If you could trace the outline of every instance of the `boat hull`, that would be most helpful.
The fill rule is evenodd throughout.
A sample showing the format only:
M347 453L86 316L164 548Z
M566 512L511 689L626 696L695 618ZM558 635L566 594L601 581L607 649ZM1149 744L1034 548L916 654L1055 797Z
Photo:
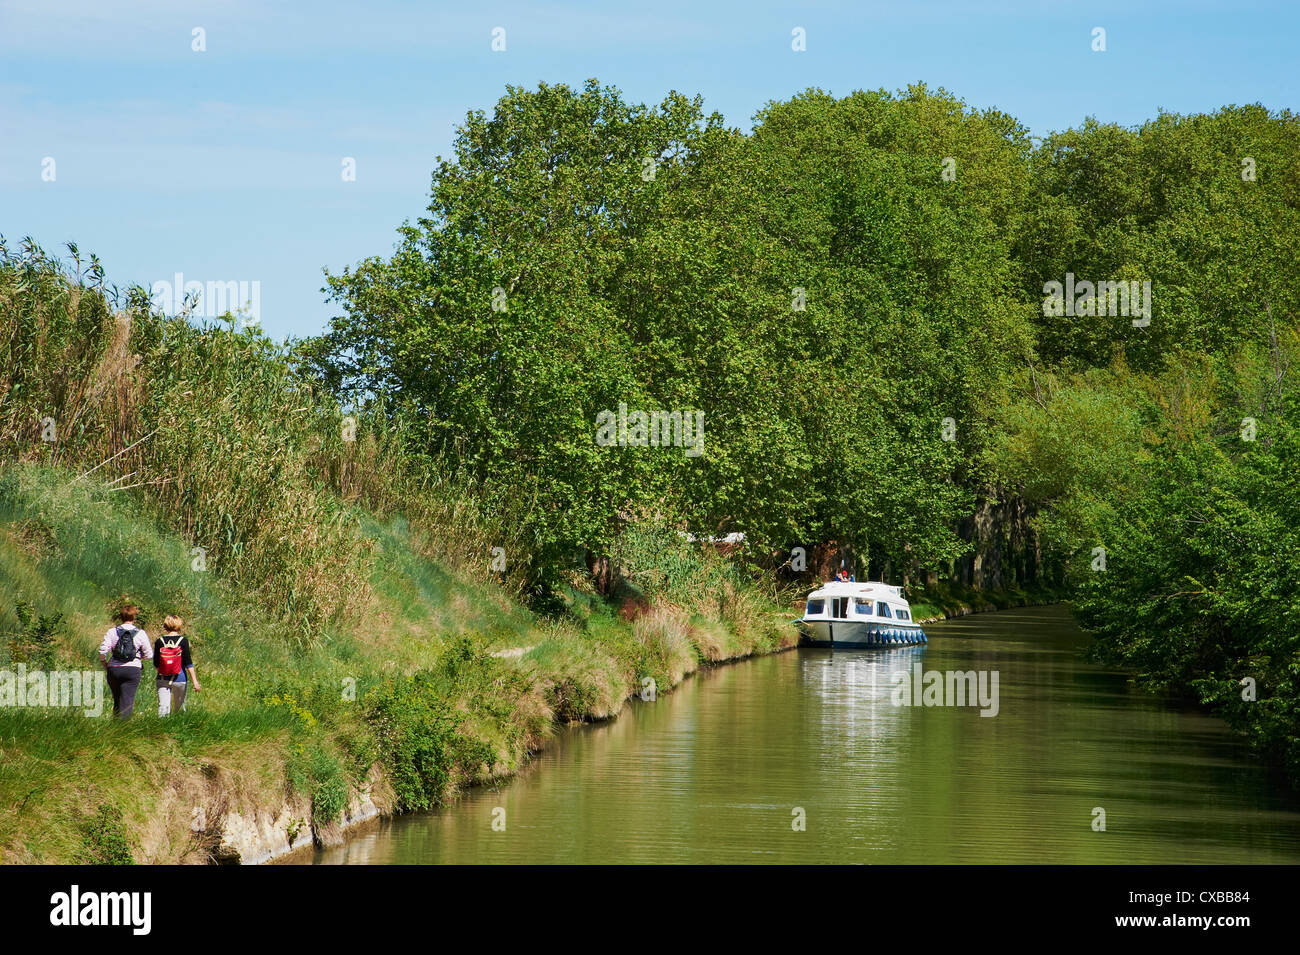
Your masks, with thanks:
M814 647L855 648L879 648L923 644L928 643L928 639L922 628L916 625L904 626L881 623L841 620L800 620L800 626L803 632L802 645Z

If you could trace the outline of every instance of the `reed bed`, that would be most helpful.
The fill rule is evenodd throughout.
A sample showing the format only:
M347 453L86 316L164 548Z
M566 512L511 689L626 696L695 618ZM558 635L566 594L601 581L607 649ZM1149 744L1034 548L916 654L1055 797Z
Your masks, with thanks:
M405 517L417 547L463 574L499 583L518 594L529 548L519 537L518 503L483 501L454 471L418 455L418 431L402 413L377 402L363 409L345 409L298 367L291 347L274 344L254 328L240 329L235 319L203 325L155 314L141 289L105 290L97 264L83 271L78 258L65 264L26 240L18 251L0 248L0 396L0 462L32 461L77 471L78 482L93 475L113 493L133 492L198 548L190 557L259 596L263 607L308 642L319 639L329 625L355 623L373 603L369 582L374 543L361 529L362 514ZM494 546L510 555L504 574L489 569Z

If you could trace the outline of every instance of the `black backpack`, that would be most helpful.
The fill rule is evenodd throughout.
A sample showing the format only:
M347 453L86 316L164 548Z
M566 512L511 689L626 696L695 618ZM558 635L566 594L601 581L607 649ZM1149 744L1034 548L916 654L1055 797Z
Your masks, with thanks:
M125 630L120 626L115 628L117 639L112 651L112 659L117 662L124 663L135 660L137 653L134 641L134 630Z

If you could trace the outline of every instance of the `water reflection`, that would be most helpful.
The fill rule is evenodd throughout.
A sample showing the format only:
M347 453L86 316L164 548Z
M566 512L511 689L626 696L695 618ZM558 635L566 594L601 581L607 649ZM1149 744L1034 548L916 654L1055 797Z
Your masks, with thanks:
M933 627L930 645L869 651L801 650L707 671L652 704L635 703L614 723L560 734L530 769L498 790L478 790L442 812L398 819L315 858L326 863L496 862L1133 862L1300 862L1300 806L1295 795L1251 757L1245 746L1218 721L1143 694L1126 677L1083 662L1082 636L1061 610L1048 608L966 618ZM926 670L999 671L1000 704L997 717L982 717L976 706L895 706L891 698L895 674L921 662ZM1092 809L1106 807L1108 831L1092 831ZM506 832L490 829L495 809L506 811ZM799 811L807 821L802 832L791 825Z

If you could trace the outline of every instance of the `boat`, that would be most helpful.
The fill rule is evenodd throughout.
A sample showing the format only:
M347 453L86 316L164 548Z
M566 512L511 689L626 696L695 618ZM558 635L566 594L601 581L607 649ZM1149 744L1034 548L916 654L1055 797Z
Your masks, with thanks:
M828 582L808 596L803 616L797 622L803 632L803 645L816 647L855 648L890 647L928 643L928 638L921 626L912 619L910 604L902 595L902 588L878 582L835 581Z

